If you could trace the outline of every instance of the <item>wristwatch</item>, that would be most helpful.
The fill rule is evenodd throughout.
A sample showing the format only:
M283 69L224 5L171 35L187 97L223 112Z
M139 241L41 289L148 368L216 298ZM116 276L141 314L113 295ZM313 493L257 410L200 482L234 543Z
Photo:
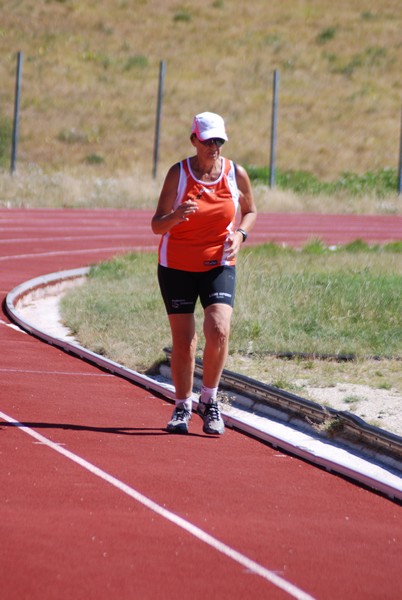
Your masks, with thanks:
M240 228L239 227L236 231L236 232L240 232L241 233L243 238L242 242L245 242L247 238L248 234L246 231Z

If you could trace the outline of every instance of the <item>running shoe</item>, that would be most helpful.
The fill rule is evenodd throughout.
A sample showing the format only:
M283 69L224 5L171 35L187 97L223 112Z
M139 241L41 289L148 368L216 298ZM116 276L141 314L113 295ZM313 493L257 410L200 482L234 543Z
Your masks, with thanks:
M218 403L214 401L208 404L203 403L199 401L197 409L198 414L200 415L204 422L203 429L204 433L211 434L223 434L225 429L224 423L219 410Z
M188 426L191 419L191 411L183 407L176 406L174 410L171 419L167 425L167 430L169 433L182 434L188 434Z

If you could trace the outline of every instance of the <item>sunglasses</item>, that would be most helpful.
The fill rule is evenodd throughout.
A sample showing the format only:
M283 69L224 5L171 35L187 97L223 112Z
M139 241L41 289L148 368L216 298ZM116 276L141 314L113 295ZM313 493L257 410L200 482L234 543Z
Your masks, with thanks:
M216 145L219 149L225 142L225 140L220 138L209 138L209 139L202 141L203 140L198 140L205 146L209 146Z

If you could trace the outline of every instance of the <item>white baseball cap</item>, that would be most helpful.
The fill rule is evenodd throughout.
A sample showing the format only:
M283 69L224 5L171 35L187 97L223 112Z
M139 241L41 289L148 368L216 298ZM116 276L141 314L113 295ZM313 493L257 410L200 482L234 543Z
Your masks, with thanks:
M223 118L219 115L211 112L204 112L194 116L192 127L192 134L195 134L200 141L204 141L213 138L220 138L227 141L228 139Z

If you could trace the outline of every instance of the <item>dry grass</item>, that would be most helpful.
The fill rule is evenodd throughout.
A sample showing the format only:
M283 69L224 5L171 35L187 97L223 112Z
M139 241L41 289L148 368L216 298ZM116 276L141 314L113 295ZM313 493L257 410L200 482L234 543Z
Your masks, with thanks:
M23 165L12 176L6 170L0 171L0 207L13 208L98 208L103 207L145 209L151 209L155 207L162 183L162 173L155 179L149 174L145 174L136 167L130 173L117 170L114 176L107 176L82 166L50 172L33 165ZM336 213L361 214L402 214L402 202L397 195L378 198L373 195L351 197L346 193L340 193L335 197L316 196L304 194L300 195L288 190L276 188L272 190L266 185L254 185L254 194L258 210L262 212L302 212L333 213L336 205Z
M272 356L249 356L242 354L234 354L229 356L226 367L230 370L247 375L260 381L293 391L305 396L304 387L333 387L338 383L350 383L369 386L374 389L393 388L398 394L402 393L402 373L400 360L360 360L345 362L313 360L304 359L286 360Z
M103 177L83 167L74 167L63 171L47 172L36 166L32 165L21 169L12 175L4 171L0 173L0 207L15 208L125 208L143 209L154 207L160 191L161 180L144 176L135 170L131 173L117 173L112 177Z
M207 108L224 114L230 134L229 154L240 163L263 165L268 163L272 74L276 67L280 73L280 94L278 164L279 169L308 170L323 178L332 178L346 170L359 173L397 164L400 122L402 45L402 6L399 0L387 0L367 6L365 0L309 0L253 0L252 4L237 0L209 0L205 2L166 0L112 0L85 2L77 0L5 0L2 4L2 18L0 26L0 99L1 113L12 119L16 51L24 52L19 154L19 165L33 164L54 171L86 165L87 170L103 176L136 172L151 174L152 170L157 84L160 59L166 61L167 71L160 157L160 171L189 152L188 133L192 115Z
M262 185L254 186L254 194L258 210L262 212L311 212L315 213L362 214L402 214L402 205L401 198L396 195L383 198L378 198L373 195L363 195L360 197L352 197L346 193L340 193L335 196L316 195L306 194L297 194L289 190L284 190L277 188L271 190L268 186Z

